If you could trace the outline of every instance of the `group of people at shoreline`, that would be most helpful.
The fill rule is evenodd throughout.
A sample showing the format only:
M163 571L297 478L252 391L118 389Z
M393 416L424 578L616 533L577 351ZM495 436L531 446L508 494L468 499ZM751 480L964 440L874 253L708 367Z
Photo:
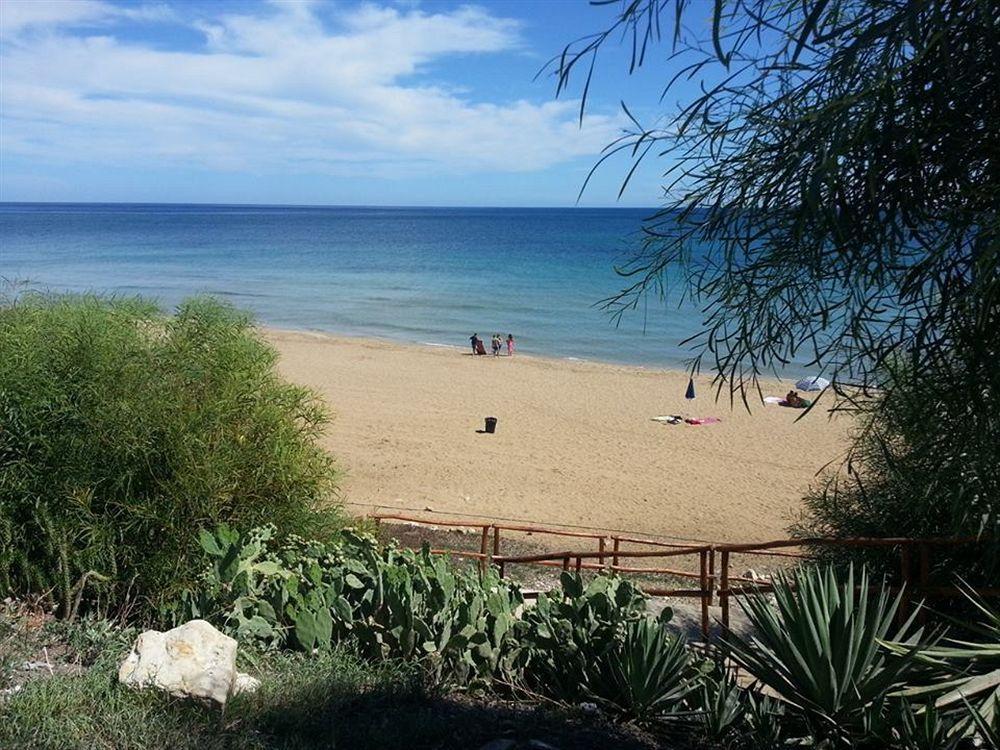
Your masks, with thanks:
M507 356L512 356L515 349L515 341L512 334L508 334L505 340L500 333L494 333L491 339L491 347L493 356L500 356L502 348L506 345L507 352ZM484 343L479 337L477 332L470 336L470 341L473 355L487 355Z

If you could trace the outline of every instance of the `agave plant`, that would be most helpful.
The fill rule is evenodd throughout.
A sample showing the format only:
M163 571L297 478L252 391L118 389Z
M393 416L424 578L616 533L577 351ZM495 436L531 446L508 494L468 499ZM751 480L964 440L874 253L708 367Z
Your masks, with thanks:
M747 747L753 750L774 750L784 745L785 727L785 713L784 704L760 692L754 685L740 693L746 728L745 739Z
M574 703L593 700L585 689L588 676L606 653L621 644L629 622L645 617L645 598L631 583L621 578L598 576L585 585L578 573L564 572L560 578L560 589L539 596L535 605L524 612L522 618L515 625L514 644L504 661L504 670L509 680L559 701Z
M949 638L920 649L916 656L920 663L931 668L934 679L930 685L905 689L900 694L905 697L933 697L936 709L958 709L968 702L974 711L960 724L967 733L972 731L974 717L979 717L986 727L1000 720L997 713L1000 702L1000 611L990 606L968 586L963 584L963 594L979 615L979 621L973 624L962 623L962 627L979 637L977 641ZM904 643L886 643L887 647L899 654L909 647Z
M708 673L703 676L701 683L693 701L701 727L706 739L715 743L721 743L734 736L746 721L747 706L740 688L731 671L727 670L723 663L719 663Z
M662 621L643 618L629 623L622 642L603 654L593 670L588 670L584 688L591 697L606 708L633 720L645 722L656 717L680 713L684 699L697 689L698 681L690 669L691 657L684 637L666 633Z
M841 583L832 568L801 567L790 576L779 576L774 583L774 604L762 593L754 593L740 603L754 627L752 636L743 637L731 632L726 635L732 659L781 699L791 713L800 717L813 742L831 745L849 745L872 725L872 716L884 710L887 695L902 685L914 662L912 652L894 654L879 646L889 635L899 605L899 594L893 599L883 584L870 596L868 576L863 569L856 583L853 566ZM890 638L901 644L915 644L921 633L912 629L912 615Z
M955 726L955 719L936 708L932 701L926 705L916 707L907 700L900 700L894 706L890 719L893 726L892 731L894 742L906 750L958 750L964 743L964 738L953 730Z

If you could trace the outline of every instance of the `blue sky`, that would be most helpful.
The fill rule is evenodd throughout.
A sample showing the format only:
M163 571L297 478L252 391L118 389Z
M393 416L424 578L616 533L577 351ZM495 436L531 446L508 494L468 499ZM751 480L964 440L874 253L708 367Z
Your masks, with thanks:
M583 126L578 122L579 85L556 101L551 77L534 78L541 65L567 42L609 24L617 6L593 7L583 0L451 2L246 2L233 0L129 3L100 0L4 0L0 8L0 201L101 201L404 205L573 205L586 173L624 124L619 99L645 119L661 111L657 87L667 78L668 64L660 61L629 78L625 49L606 55L599 66ZM615 195L629 163L617 160L599 172L580 205L658 205L661 163L642 168L620 202Z

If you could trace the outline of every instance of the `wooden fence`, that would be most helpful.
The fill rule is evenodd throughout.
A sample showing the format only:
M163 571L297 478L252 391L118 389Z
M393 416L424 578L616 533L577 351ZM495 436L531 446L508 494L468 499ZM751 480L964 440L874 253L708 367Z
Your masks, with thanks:
M894 593L905 587L908 595L902 599L899 617L908 617L914 602L952 598L962 595L956 586L934 586L930 579L932 551L936 548L979 545L985 540L973 538L923 539L898 538L802 539L740 544L715 544L672 542L629 536L559 529L530 525L512 525L471 521L451 521L392 514L370 515L377 523L392 522L447 529L462 528L477 534L480 542L478 551L432 548L431 553L476 559L482 571L493 564L503 578L512 565L532 565L580 571L586 570L642 576L666 576L697 581L697 588L659 588L642 585L642 591L651 596L696 598L700 601L701 629L704 638L709 639L711 622L710 608L718 598L721 625L728 629L732 598L771 589L768 579L732 575L733 563L738 556L761 558L810 559L802 547L879 548L898 551L901 586L893 587ZM568 550L524 555L502 555L502 542L507 531L588 541L597 549ZM688 568L621 564L625 561L656 561L665 559L689 563ZM978 588L978 594L989 597L1000 597L1000 588ZM628 545L655 549L626 549Z

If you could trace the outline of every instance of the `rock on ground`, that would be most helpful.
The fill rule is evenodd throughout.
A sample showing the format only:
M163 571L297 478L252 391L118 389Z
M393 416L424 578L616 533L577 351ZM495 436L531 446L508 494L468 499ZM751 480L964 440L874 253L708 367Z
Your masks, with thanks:
M149 630L140 635L119 669L119 682L135 688L155 687L178 697L209 699L224 705L230 696L239 692L253 692L260 685L256 679L236 671L237 642L219 631L205 620L193 620L165 632Z

